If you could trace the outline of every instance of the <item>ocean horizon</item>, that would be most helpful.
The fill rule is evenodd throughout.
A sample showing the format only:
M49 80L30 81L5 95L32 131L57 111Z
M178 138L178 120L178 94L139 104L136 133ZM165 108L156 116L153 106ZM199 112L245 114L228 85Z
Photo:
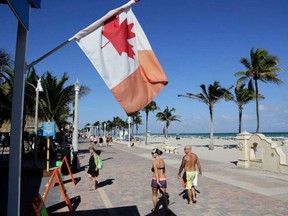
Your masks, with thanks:
M188 138L208 138L210 137L210 133L169 133L168 136L173 138L173 137ZM261 132L261 134L263 134L267 137L277 139L275 138L282 139L280 138L287 139L288 137L288 132ZM229 133L213 133L214 138L234 138L236 137L238 133L235 133L231 132ZM163 133L150 133L151 136L163 136Z

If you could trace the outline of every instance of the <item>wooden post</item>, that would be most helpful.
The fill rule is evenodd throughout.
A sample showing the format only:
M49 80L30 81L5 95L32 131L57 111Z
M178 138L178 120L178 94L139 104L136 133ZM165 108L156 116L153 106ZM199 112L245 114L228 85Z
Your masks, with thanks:
M47 137L47 154L46 165L46 169L47 173L49 173L50 167L50 137Z

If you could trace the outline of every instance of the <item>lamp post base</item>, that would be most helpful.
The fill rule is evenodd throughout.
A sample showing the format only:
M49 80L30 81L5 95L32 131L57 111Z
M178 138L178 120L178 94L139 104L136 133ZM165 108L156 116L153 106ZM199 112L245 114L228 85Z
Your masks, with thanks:
M79 168L79 167L78 152L73 152L72 167L72 172L74 173L78 172Z

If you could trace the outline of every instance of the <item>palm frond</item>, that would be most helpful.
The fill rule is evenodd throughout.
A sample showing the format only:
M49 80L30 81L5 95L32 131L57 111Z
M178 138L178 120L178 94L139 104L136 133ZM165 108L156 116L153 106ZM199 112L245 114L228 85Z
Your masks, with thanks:
M248 70L251 70L251 62L246 58L241 58L240 61L240 63L244 65Z

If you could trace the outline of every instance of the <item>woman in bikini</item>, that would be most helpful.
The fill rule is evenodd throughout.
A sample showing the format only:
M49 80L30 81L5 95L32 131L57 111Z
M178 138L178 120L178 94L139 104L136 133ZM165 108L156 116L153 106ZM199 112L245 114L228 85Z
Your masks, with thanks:
M164 153L160 150L156 148L154 148L151 153L153 158L153 161L151 171L153 172L151 184L152 192L152 200L154 208L151 210L154 214L158 211L157 201L158 197L158 190L159 190L161 194L161 198L162 199L159 199L164 201L164 205L163 205L167 212L171 212L168 208L168 201L166 195L167 182L165 172L165 165L164 161L159 157Z

